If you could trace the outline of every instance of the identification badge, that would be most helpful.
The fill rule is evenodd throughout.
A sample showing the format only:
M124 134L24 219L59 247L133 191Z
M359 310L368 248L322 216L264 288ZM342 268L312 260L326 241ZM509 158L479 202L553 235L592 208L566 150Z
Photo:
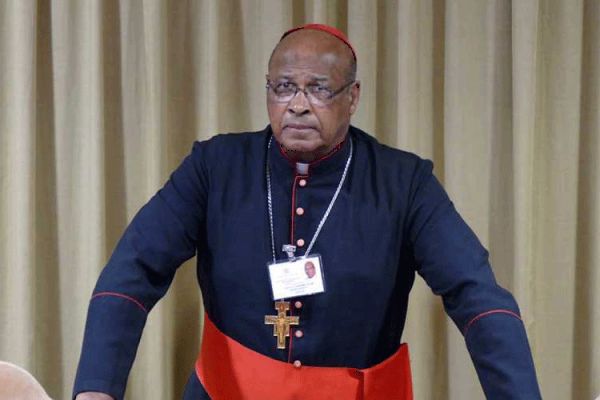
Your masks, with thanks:
M300 258L292 260L279 261L268 265L273 295L274 300L310 295L320 293L325 291L324 284L323 271L321 259L320 255L312 255L305 258Z

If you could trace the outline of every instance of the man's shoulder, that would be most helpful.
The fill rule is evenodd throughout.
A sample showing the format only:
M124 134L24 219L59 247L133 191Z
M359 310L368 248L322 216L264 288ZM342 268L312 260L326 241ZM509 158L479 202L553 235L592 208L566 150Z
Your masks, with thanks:
M246 159L254 157L259 157L266 145L270 132L270 128L268 127L259 131L252 131L217 134L207 139L195 141L193 148L193 158L208 165L226 163L230 164L235 161L241 162Z
M389 167L395 165L403 169L413 169L418 167L423 164L429 164L432 162L424 159L414 153L387 145L380 142L372 135L356 127L352 126L352 133L359 147L363 147L367 149L366 156L370 156L377 160L379 164Z
M356 152L358 165L365 166L364 170L369 167L371 176L375 176L383 184L387 184L399 189L404 196L409 196L424 182L428 181L433 175L433 163L429 160L425 159L414 153L396 148L380 143L376 138L361 130L353 127L353 135L357 144L357 148L363 150Z
M269 134L271 128L267 127L265 129L257 131L247 131L239 132L219 133L209 138L198 142L200 144L208 148L215 148L224 147L229 148L251 146L262 146Z

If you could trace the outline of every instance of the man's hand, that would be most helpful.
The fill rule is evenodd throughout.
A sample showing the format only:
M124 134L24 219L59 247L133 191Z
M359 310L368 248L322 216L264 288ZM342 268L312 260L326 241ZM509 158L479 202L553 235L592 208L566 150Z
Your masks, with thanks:
M81 392L83 393L79 393L76 397L75 400L114 400L112 397L104 393L98 392Z

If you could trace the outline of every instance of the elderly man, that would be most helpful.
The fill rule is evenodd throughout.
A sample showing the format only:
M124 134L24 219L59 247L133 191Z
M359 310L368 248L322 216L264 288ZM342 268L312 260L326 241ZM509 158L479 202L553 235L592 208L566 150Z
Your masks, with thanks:
M162 189L135 216L101 275L91 299L82 354L74 389L77 399L121 399L148 311L165 293L179 264L197 254L199 282L206 312L202 348L183 395L187 399L412 399L412 389L407 346L400 344L411 286L418 271L435 293L442 296L445 308L463 334L486 396L493 399L536 399L540 396L526 335L514 297L497 285L488 262L488 254L458 214L432 172L432 164L412 154L387 147L349 123L359 101L360 85L356 78L356 53L343 33L329 26L310 24L285 33L269 60L266 88L270 124L264 131L220 136L198 143ZM307 292L304 266L308 261L319 267L315 276L320 289Z

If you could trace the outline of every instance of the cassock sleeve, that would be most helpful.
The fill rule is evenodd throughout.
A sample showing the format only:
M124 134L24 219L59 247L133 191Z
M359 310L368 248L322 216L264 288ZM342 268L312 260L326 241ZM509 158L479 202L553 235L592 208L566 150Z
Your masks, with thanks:
M128 377L148 313L167 290L178 267L186 260L195 255L198 236L204 224L208 181L207 174L203 166L202 151L204 143L195 142L191 153L173 173L167 182L136 215L125 231L99 278L90 301L81 355L74 387L73 398L80 392L95 391L106 393L117 399L123 398Z
M445 309L464 336L466 344L487 399L541 399L534 366L526 334L517 303L511 294L497 284L488 260L488 253L455 209L441 185L432 173L433 164L429 161L419 161L413 181L408 219L410 223L409 234L417 265L417 271L437 295L442 296Z

